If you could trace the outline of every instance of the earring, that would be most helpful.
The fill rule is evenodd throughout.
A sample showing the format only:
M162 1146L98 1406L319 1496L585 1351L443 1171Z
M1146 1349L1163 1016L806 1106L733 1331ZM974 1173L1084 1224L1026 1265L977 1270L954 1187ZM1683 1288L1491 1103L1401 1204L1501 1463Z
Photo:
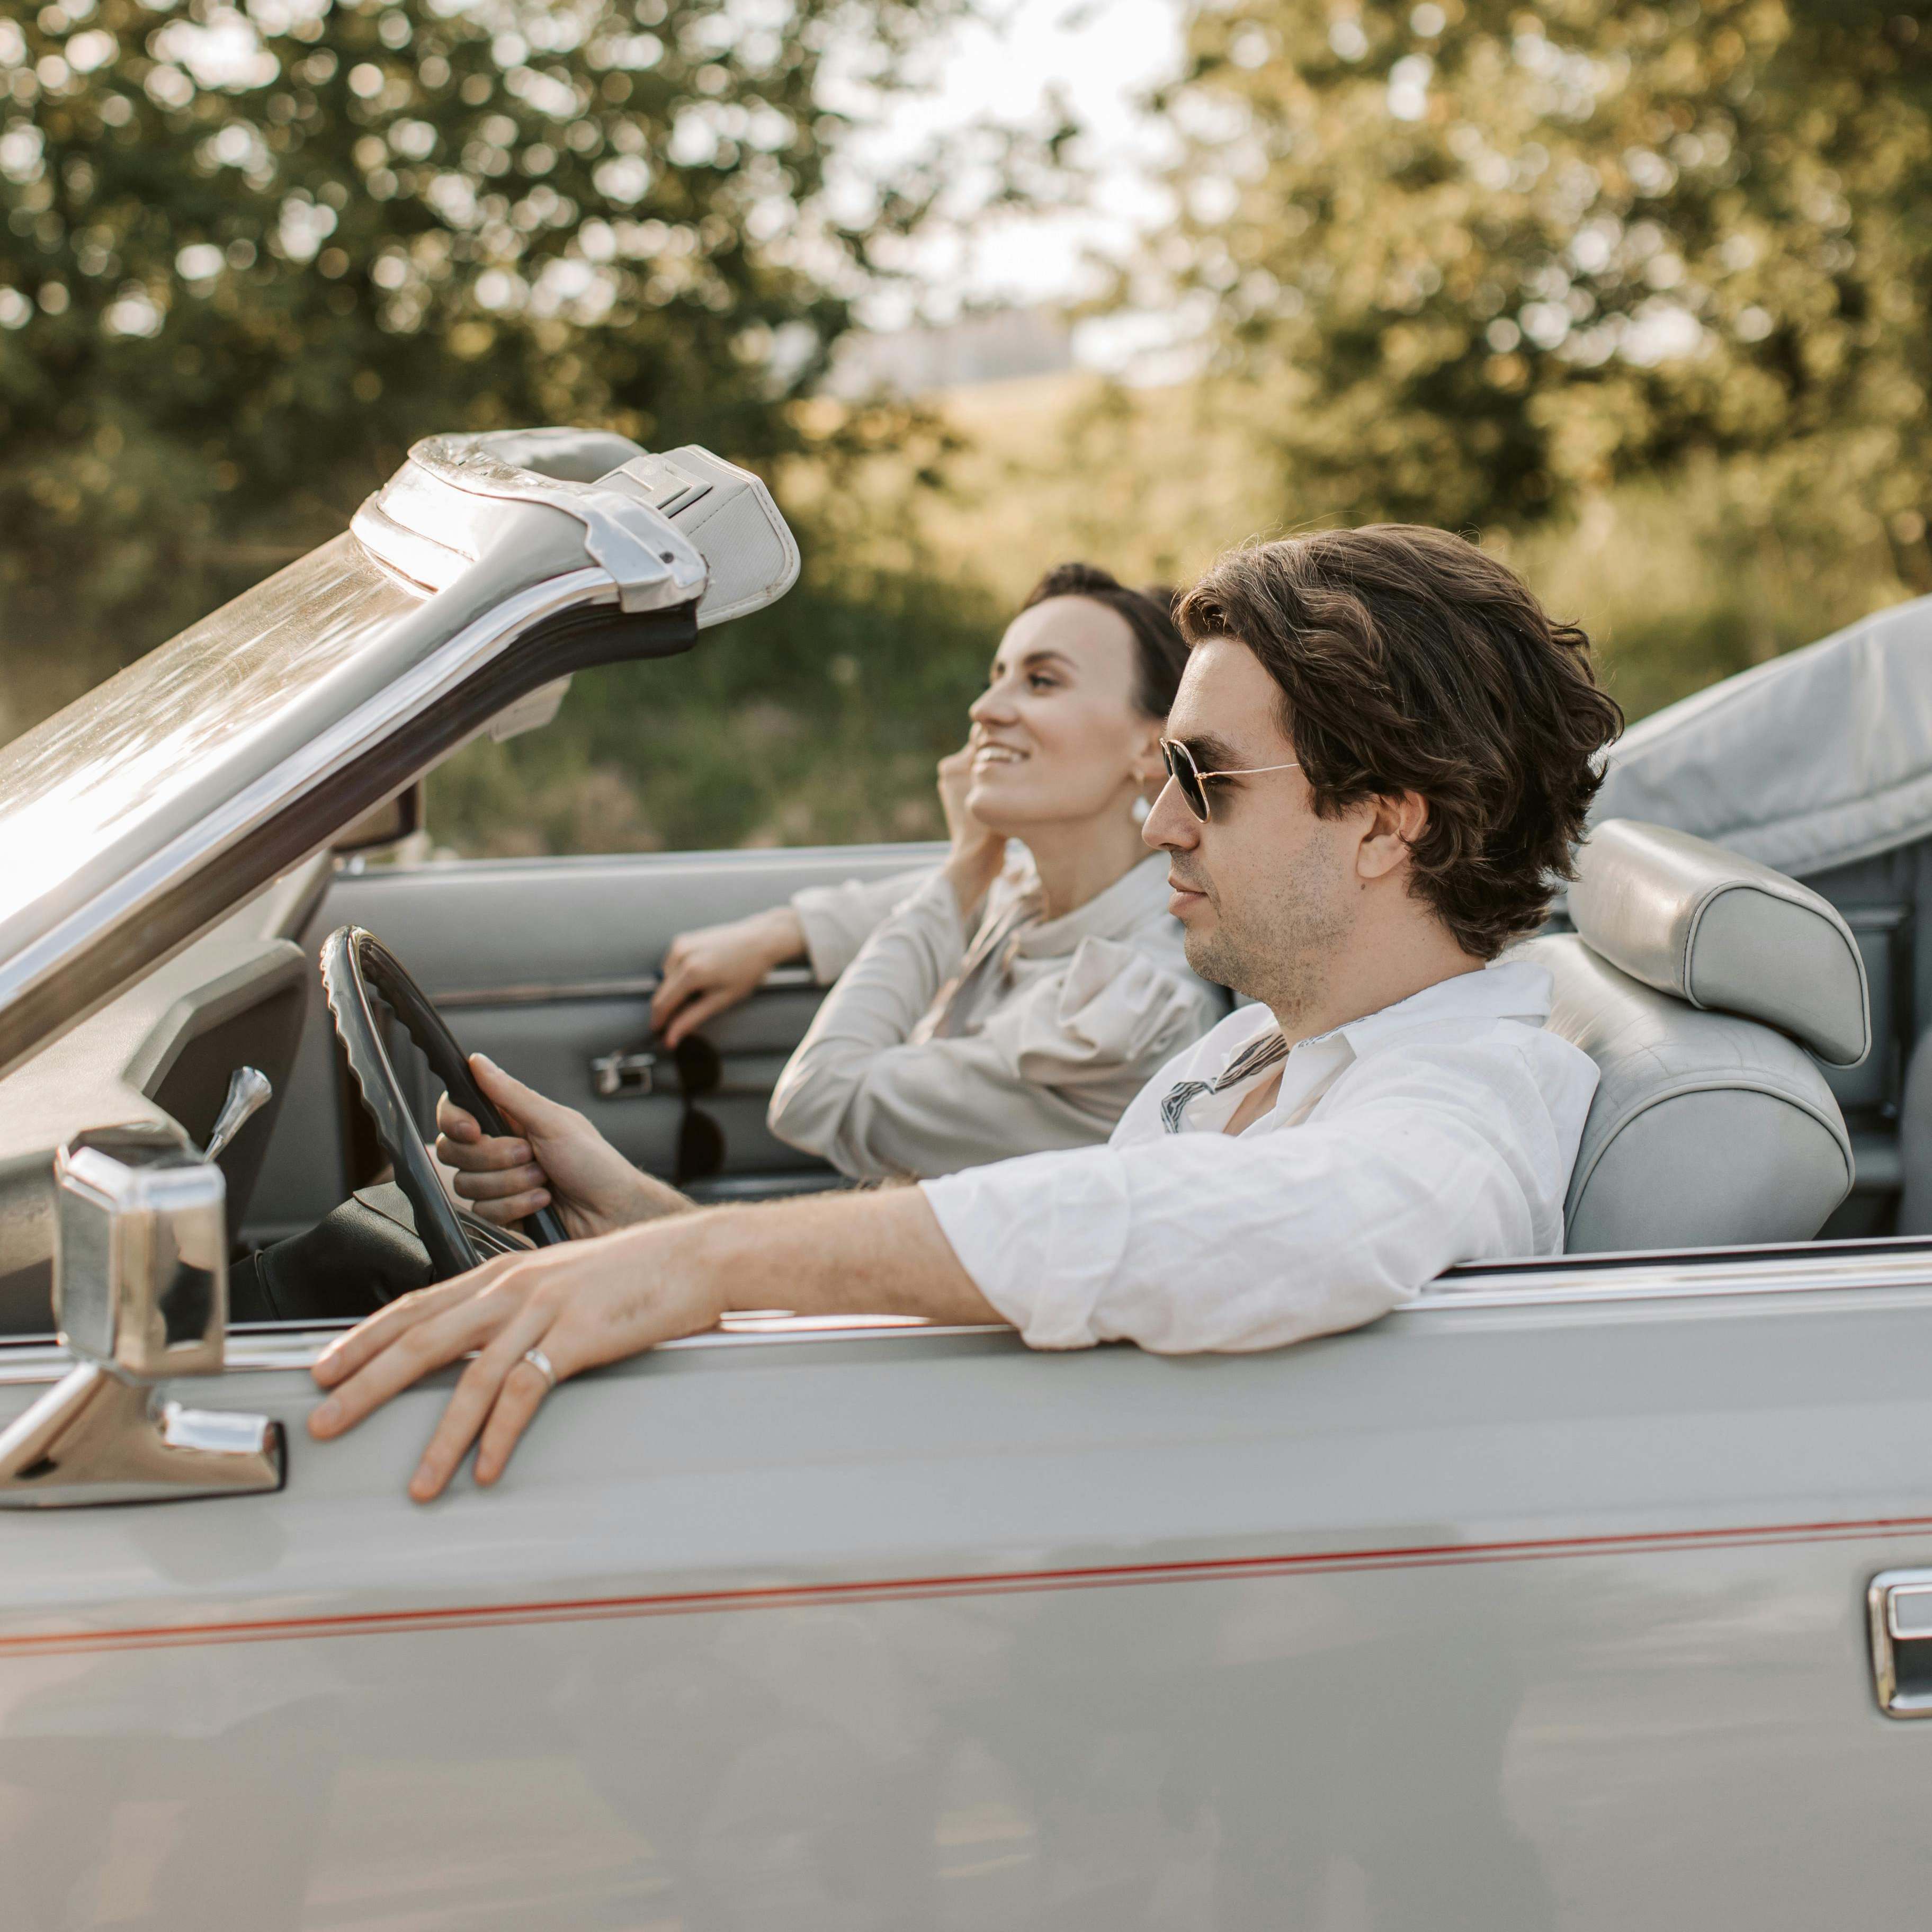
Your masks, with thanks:
M1132 801L1130 808L1130 818L1136 825L1144 825L1150 814L1150 804L1144 794L1136 794Z

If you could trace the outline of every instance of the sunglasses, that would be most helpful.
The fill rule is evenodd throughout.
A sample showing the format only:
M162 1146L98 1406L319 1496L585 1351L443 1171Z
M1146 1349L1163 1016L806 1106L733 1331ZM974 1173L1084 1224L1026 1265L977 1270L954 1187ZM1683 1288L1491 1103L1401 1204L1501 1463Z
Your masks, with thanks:
M702 1110L698 1102L717 1092L722 1082L722 1059L717 1048L710 1042L694 1034L682 1040L673 1054L682 1110L674 1174L674 1184L681 1186L715 1177L724 1166L727 1149L723 1129L712 1116Z
M1205 786L1210 780L1301 768L1299 761L1268 766L1204 772L1201 772L1189 747L1183 742L1161 739L1158 744L1166 770L1191 813L1202 823L1210 822L1212 815Z

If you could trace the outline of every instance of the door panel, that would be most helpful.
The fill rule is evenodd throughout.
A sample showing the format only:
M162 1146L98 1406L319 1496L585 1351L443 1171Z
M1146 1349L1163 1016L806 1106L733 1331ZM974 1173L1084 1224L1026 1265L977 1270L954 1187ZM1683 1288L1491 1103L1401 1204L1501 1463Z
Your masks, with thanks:
M1865 1583L1877 1569L1932 1562L1932 1406L1923 1384L1932 1287L1599 1306L1460 1309L1444 1300L1360 1333L1262 1357L1165 1360L1127 1348L1031 1355L1003 1332L709 1337L569 1384L552 1399L500 1489L415 1510L400 1486L442 1396L414 1392L346 1442L319 1448L298 1432L310 1394L293 1373L232 1374L221 1394L295 1426L286 1493L219 1502L0 1518L0 1884L11 1928L208 1922L277 1927L824 1928L1377 1928L1377 1932L1914 1923L1923 1914L1932 1729L1877 1714L1862 1622ZM32 1391L0 1385L0 1419Z
M890 845L518 860L466 861L338 874L302 940L312 962L326 934L346 922L374 932L430 994L454 995L444 1016L466 1049L484 1052L530 1085L584 1112L634 1162L670 1178L684 1106L667 1058L652 1094L604 1099L593 1090L590 1061L613 1052L650 1052L648 987L677 933L780 904L802 886L880 878L940 860L943 847ZM703 1030L722 1058L720 1087L701 1104L724 1132L725 1165L711 1192L764 1192L833 1181L830 1168L772 1138L764 1124L772 1086L816 1010L822 992L797 970ZM312 1224L348 1192L336 1064L318 981L315 986L286 1130L271 1147L253 1205L250 1233L259 1241Z

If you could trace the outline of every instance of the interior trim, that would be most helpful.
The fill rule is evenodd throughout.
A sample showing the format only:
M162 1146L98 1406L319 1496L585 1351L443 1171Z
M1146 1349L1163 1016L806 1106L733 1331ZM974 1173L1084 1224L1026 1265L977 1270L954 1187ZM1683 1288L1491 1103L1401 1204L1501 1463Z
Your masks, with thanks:
M430 992L428 996L436 1006L452 1009L502 1007L568 1002L650 999L662 984L659 974L646 974L594 980L514 984L502 987ZM811 988L818 984L808 966L780 966L766 974L757 990L762 992Z

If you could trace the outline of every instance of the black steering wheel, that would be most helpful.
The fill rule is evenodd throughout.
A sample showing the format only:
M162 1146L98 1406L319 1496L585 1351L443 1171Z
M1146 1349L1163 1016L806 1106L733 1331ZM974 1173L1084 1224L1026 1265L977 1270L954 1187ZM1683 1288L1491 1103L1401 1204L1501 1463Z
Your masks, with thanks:
M375 1001L383 1000L413 1041L453 1101L472 1113L487 1136L507 1136L511 1129L476 1085L462 1050L430 1001L391 953L367 930L345 926L329 935L321 952L321 968L327 999L348 1065L383 1150L392 1163L395 1179L413 1210L417 1234L429 1255L436 1280L462 1274L502 1249L484 1233L472 1234L450 1201L419 1132L387 1051ZM544 1208L524 1222L524 1230L538 1246L560 1244L568 1238L554 1212Z

